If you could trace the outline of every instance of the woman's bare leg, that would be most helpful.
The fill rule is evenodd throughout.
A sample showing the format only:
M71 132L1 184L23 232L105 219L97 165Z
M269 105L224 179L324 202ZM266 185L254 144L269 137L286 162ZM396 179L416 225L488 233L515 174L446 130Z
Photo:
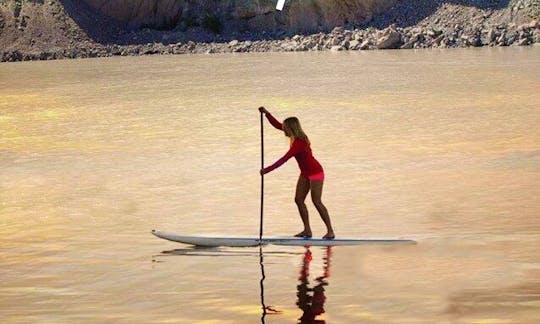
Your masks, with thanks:
M305 177L299 176L296 189L295 198L295 202L298 208L304 227L303 231L295 235L297 237L311 237L312 235L309 220L308 210L305 204L305 199L310 189L310 181Z
M312 180L314 181L310 181L310 185L311 193L312 200L322 219L327 228L327 234L322 237L325 238L334 238L335 236L331 223L330 217L328 213L327 209L322 202L321 198L322 194L323 185L324 181L316 180Z

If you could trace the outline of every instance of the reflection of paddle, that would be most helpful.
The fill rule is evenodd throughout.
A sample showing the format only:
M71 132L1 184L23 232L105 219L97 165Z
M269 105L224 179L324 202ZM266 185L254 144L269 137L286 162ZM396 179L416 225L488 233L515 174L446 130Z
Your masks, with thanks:
M265 319L266 315L273 315L280 314L283 312L282 311L275 309L274 306L266 306L264 298L264 284L265 276L263 259L263 255L262 244L259 248L260 261L261 271L260 290L261 296L261 306L262 308L261 323L265 324Z
M263 313L262 314L261 319L261 323L265 324L265 317L267 313L267 308L265 304L264 297L264 284L265 276L263 260L263 256L262 245L260 245L259 248L260 261L261 273L260 288L261 304Z

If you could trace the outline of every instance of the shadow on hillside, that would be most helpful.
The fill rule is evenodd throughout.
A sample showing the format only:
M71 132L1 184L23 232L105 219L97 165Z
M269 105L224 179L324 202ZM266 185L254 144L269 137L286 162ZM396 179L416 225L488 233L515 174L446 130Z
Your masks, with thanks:
M87 4L83 1L73 0L59 0L68 16L72 18L79 27L91 38L97 43L106 44L117 43L120 39L125 30L124 26L116 22L112 19L102 14Z
M225 42L233 39L244 40L260 40L281 39L299 32L280 30L272 30L261 32L248 31L235 33L231 32L218 35L199 27L192 30L181 32L175 29L165 30L147 28L135 30L131 30L100 13L82 1L70 0L59 0L64 6L66 12L79 26L89 36L95 41L102 44L110 44L133 45L151 43L162 43L166 44L189 41L206 42L214 41L219 42ZM442 4L455 4L482 9L501 9L509 6L510 0L409 0L399 1L396 5L384 13L363 24L352 22L345 23L343 27L350 28L361 27L359 28L375 27L381 29L393 24L402 27L412 26L435 13ZM278 20L287 15L287 5L284 10L272 13ZM309 34L321 31L328 32L333 28L326 30L316 30L298 34Z

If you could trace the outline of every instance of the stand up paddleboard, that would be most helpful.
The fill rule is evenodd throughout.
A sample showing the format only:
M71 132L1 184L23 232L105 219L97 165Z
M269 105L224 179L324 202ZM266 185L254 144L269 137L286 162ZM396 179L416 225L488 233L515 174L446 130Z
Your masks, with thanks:
M344 238L338 238L330 240L326 239L310 238L284 237L267 237L260 240L257 238L235 237L220 237L198 236L188 236L164 232L157 230L152 230L152 234L160 238L172 241L191 245L207 247L217 247L221 246L232 247L250 247L269 244L293 246L331 246L354 245L377 244L417 244L414 240L398 238L364 238L360 239Z

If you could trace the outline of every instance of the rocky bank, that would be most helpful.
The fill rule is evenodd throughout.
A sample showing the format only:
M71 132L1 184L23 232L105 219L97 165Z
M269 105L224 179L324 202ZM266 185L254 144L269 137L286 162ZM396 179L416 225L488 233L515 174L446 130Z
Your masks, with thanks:
M2 0L0 4L0 61L40 60L128 55L289 51L328 51L391 49L471 47L486 46L524 46L540 43L540 0L461 0L457 1L389 0L325 0L287 1L284 11L275 11L275 1L225 0L221 1L139 0L92 0L80 1L58 0Z

